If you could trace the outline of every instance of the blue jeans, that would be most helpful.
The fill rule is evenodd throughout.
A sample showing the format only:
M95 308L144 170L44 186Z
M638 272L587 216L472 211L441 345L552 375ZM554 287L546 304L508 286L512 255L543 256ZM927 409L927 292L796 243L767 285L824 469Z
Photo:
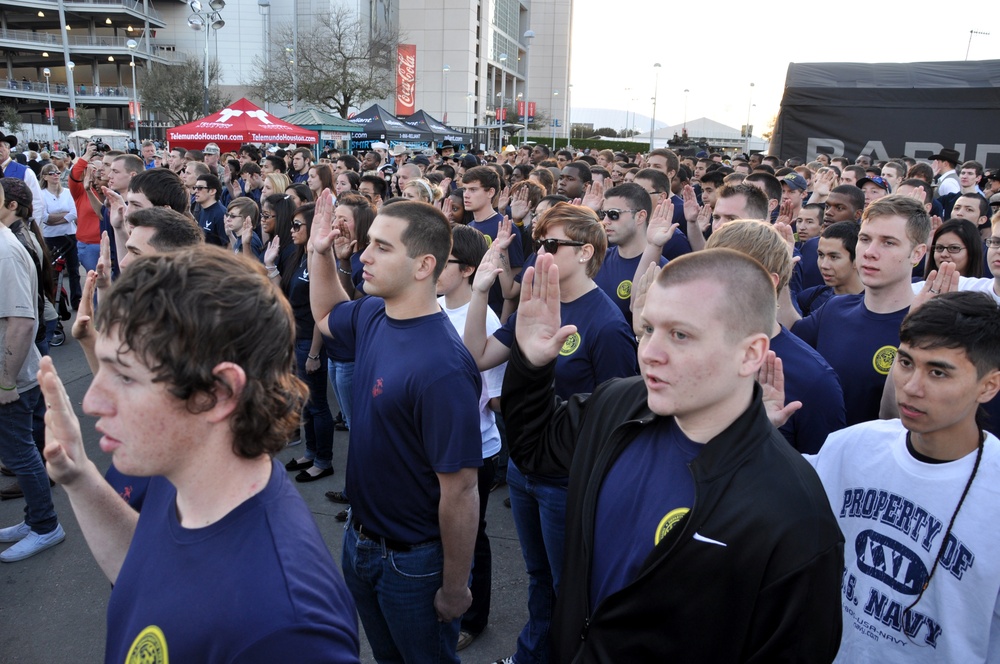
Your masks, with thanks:
M100 244L90 244L79 241L77 243L77 253L80 265L82 265L86 271L96 270L97 263L100 257ZM75 278L79 284L80 277L78 274L70 274L71 278Z
M298 339L296 343L296 355L298 371L298 377L306 383L309 389L309 398L303 410L303 419L306 447L305 457L313 462L316 467L323 469L332 468L334 424L327 399L327 375L322 371L326 358L325 349L320 348L320 368L312 373L306 373L305 366L311 347L311 339Z
M344 418L344 422L349 430L351 427L351 412L352 400L351 395L355 365L354 362L344 362L333 360L329 360L328 370L330 382L333 386L337 401Z
M566 486L523 475L513 462L509 460L507 474L513 517L529 578L528 595L529 620L519 635L514 660L517 664L546 663L549 657L549 630L555 598L559 585L562 570L565 538Z
M448 623L439 622L433 603L436 592L441 587L443 572L443 544L438 540L415 546L408 552L387 551L381 544L370 540L361 540L349 522L343 539L342 570L346 584L354 599L375 659L381 664L460 663L456 651L460 621L456 619Z
M0 461L14 472L25 497L25 521L36 534L46 534L57 528L58 522L52 499L48 476L32 434L33 416L37 403L41 398L40 386L20 394L18 401L0 406L0 449Z

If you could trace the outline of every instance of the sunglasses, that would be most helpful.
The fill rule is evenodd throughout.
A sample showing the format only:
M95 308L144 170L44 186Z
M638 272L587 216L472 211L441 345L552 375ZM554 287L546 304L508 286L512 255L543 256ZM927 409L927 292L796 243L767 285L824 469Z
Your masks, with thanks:
M536 240L534 243L536 252L540 249L544 249L546 253L553 254L557 252L560 246L584 246L585 242L549 238L547 239Z
M199 185L195 185L197 186L192 187L193 190L198 191L207 189L209 187Z
M640 210L630 209L622 210L614 208L610 209L597 211L597 215L600 220L604 220L606 216L610 221L615 221L619 220L621 213L626 212L634 214Z
M293 221L290 227L294 230L298 230L305 226L305 223L301 221Z
M262 212L260 216L264 219L268 219L275 218L276 214L272 213Z

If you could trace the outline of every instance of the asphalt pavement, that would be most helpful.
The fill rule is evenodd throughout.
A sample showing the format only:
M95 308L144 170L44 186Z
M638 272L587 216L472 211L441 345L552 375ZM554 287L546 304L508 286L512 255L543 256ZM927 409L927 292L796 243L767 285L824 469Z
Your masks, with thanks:
M58 485L53 490L54 505L67 535L64 543L18 563L0 564L0 664L26 664L62 662L103 662L106 608L111 586L91 556L65 493ZM527 577L510 511L502 504L508 493L504 486L491 494L487 519L493 554L492 608L489 627L466 649L459 653L463 662L485 664L514 653L517 636L527 617ZM324 492L343 489L349 433L337 431L334 442L334 476L298 486L338 566L344 526L334 519L342 507L327 500ZM82 400L92 377L80 347L70 337L62 347L52 348L52 356L80 419L87 453L104 472L111 459L100 450L93 420L82 413ZM0 528L23 521L24 500L0 501ZM361 653L363 662L374 662L361 628ZM287 448L279 457L282 463L299 454L302 446ZM337 412L332 388L329 390L332 409ZM0 486L12 479L1 477Z

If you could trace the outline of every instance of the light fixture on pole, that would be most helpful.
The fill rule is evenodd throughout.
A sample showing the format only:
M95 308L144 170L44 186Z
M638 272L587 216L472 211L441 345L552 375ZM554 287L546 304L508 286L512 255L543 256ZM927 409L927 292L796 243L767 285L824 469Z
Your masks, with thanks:
M985 36L990 36L990 33L988 32L973 30L969 30L969 41L967 46L967 50L965 60L968 61L971 47L971 43L974 35Z
M525 64L524 75L525 79L524 86L524 118L523 122L524 128L524 137L522 142L527 140L527 134L530 115L530 100L528 84L529 79L530 51L531 41L535 36L534 31L529 29L524 32L523 36L525 43Z
M650 143L650 152L655 148L654 143L656 116L656 111L658 88L658 83L659 71L661 67L661 63L655 63L653 67L655 71L654 94L652 99L653 103L652 117L651 120Z
M54 122L54 116L51 103L50 84L51 71L47 67L43 69L43 75L46 81L46 90L48 101L48 109L47 114L50 126L50 139L55 140L53 128Z
M136 75L134 53L139 43L133 39L129 39L126 44L130 52L131 60L130 64L132 71L133 103L133 110L132 115L135 132L134 138L137 148L140 140L139 135L139 109L136 84Z
M500 71L502 79L501 88L501 94L499 112L498 152L501 152L503 148L503 129L506 107L506 99L505 95L506 83L506 74L504 68L508 55L504 53L499 55L499 61L501 65Z
M212 29L218 31L226 25L220 14L221 10L225 8L226 4L225 0L212 0L209 4L210 10L203 11L201 0L191 0L188 4L193 13L188 19L188 26L195 31L205 30L204 70L203 93L203 115L208 115L210 111L209 106L209 40Z
M443 76L443 115L442 122L447 124L448 120L448 112L447 108L448 104L448 74L450 70L450 66L446 64L442 68Z
M469 127L470 126L474 128L476 125L476 119L473 114L473 102L474 96L471 92L466 94L467 104L467 112L468 118L470 121Z
M749 85L750 88L748 98L748 109L746 127L746 154L749 158L750 150L750 144L752 132L752 127L750 122L752 103L752 97L754 85L752 81Z

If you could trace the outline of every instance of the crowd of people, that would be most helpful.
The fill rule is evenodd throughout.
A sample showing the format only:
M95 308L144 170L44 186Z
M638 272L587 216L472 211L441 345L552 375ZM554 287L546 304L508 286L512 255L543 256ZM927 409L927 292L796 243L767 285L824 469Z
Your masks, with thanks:
M24 560L66 539L51 497L52 480L64 487L95 558L114 586L108 610L107 662L167 650L180 661L358 661L358 617L378 662L451 662L491 624L492 555L485 517L490 494L506 483L528 583L528 621L502 663L665 661L998 661L1000 562L988 552L999 543L986 518L1000 499L1000 176L946 148L926 161L816 155L813 161L752 154L558 150L530 144L493 154L377 144L360 154L243 145L234 153L143 144L128 152L90 143L80 156L57 151L26 164L10 157L16 136L1 136L0 274L0 418L5 424L0 460L16 480L0 496L25 499L25 521L0 530L3 563ZM66 261L73 331L95 375L83 403L114 461L103 477L86 455L76 415L47 351L59 313L53 258ZM346 526L338 569L295 485L332 477L334 430L351 431L344 490L326 492ZM273 456L301 442L301 452L282 465Z

